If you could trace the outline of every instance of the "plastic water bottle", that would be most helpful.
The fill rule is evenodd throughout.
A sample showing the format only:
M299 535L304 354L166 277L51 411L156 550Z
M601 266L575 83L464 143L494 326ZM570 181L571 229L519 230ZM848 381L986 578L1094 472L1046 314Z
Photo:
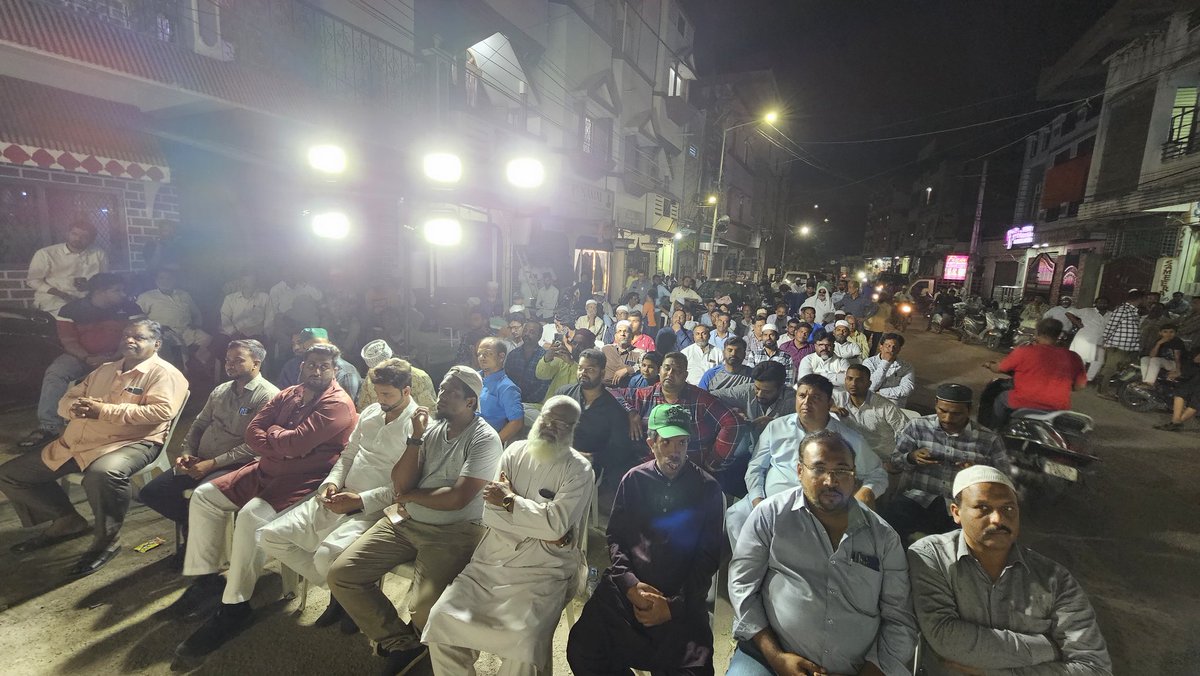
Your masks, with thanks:
M588 571L588 576L586 586L587 594L589 597L593 594L599 583L599 570L594 566L589 566Z

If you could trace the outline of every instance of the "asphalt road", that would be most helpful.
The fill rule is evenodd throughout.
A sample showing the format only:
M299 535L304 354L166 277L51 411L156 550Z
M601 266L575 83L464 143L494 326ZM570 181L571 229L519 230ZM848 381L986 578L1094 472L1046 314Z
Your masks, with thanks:
M49 551L21 557L8 553L9 546L25 537L8 505L0 505L0 655L4 655L6 674L114 673L165 674L179 671L209 674L369 673L379 668L362 636L346 637L335 628L320 630L310 626L328 599L326 591L314 589L304 610L294 601L280 600L281 584L273 563L256 591L257 621L246 633L199 665L172 664L173 647L198 625L167 620L154 614L176 598L184 583L168 564L174 532L168 523L140 506L130 512L123 541L130 546L161 536L167 543L142 555L127 547L113 563L92 578L67 583L62 575L87 542L81 539ZM1150 426L1166 419L1159 414L1134 414L1087 391L1076 394L1076 408L1098 421L1093 443L1104 461L1096 479L1051 508L1025 509L1021 540L1071 569L1091 596L1119 674L1200 674L1200 576L1195 575L1200 554L1200 482L1196 459L1200 451L1200 427L1177 433L1155 431ZM936 384L955 380L979 389L993 376L978 365L996 355L981 347L960 345L955 338L911 330L904 356L916 365L921 387L910 406L928 411ZM34 423L31 407L0 410L0 461L17 453L11 444ZM723 670L730 652L728 602L719 600L715 625L718 673ZM556 672L569 674L564 657L567 621L560 622L555 644ZM606 554L599 533L591 537L593 563L603 565ZM484 654L478 664L480 674L495 674L497 661ZM386 587L399 599L407 583L394 577ZM72 496L87 515L82 489L72 487Z

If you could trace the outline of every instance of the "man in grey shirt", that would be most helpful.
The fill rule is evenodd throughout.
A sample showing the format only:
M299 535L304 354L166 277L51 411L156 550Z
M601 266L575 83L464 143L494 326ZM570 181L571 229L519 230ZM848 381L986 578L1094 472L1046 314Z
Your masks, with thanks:
M225 372L231 379L213 389L206 404L189 429L173 471L160 474L142 488L138 494L139 501L187 529L189 501L183 492L193 490L202 483L232 471L256 456L245 443L245 430L258 411L280 391L260 375L261 367L266 355L266 348L256 339L230 341L225 357Z
M502 447L496 431L476 414L483 385L479 373L465 366L453 366L440 385L435 421L426 433L429 415L422 407L412 417L413 435L403 456L392 470L396 506L385 510L385 515L344 551L328 571L327 582L332 594L374 645L377 653L387 660L386 673L401 673L428 653L418 639L433 606L445 588L466 566L483 534L483 488L496 477ZM411 607L412 625L401 621L393 603L377 584L394 566L413 561L420 578Z
M911 606L908 572L900 537L878 516L853 497L860 483L855 474L855 452L838 433L822 431L807 436L800 449L797 469L801 486L767 498L755 508L740 535L729 566L729 595L735 617L733 631L739 642L727 672L728 676L767 676L786 673L905 674L918 636Z
M955 475L951 514L963 529L923 538L910 547L908 554L917 618L923 637L937 657L923 660L929 674L1112 674L1111 661L1092 606L1073 576L1061 565L1016 543L1020 528L1020 510L1014 485L1005 472L985 465L974 465Z

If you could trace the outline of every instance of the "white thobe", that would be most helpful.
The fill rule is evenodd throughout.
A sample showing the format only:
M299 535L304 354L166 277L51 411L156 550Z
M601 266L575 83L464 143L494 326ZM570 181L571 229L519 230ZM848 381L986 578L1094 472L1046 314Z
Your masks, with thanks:
M47 312L55 313L68 301L48 293L52 289L57 289L77 298L83 298L86 294L75 287L75 279L80 278L88 279L100 272L108 271L107 253L102 249L93 246L78 253L71 251L67 244L60 243L37 250L31 260L26 280L29 287L34 290L34 307Z
M551 285L546 287L542 287L537 290L535 300L535 305L538 316L542 318L552 318L559 302L559 291L557 287Z
M511 514L504 508L486 504L482 521L487 529L472 558L432 608L421 641L426 644L438 644L491 653L507 661L522 662L540 669L550 669L553 635L563 609L575 591L580 568L586 564L579 546L581 538L586 537L586 521L595 478L589 462L574 450L549 463L539 464L526 449L525 441L513 442L500 459L500 470L506 474L516 495ZM553 543L569 531L572 536L571 545L562 548Z
M363 511L354 515L338 514L324 507L317 496L306 499L259 531L260 545L266 554L280 561L314 583L324 585L328 569L345 548L382 517L383 510L395 500L391 470L405 452L412 429L411 417L419 406L412 398L409 405L389 424L379 403L373 403L363 411L346 447L322 485L333 484L343 491L358 493L363 502Z
M1077 353L1086 364L1103 359L1103 354L1100 349L1102 345L1102 336L1105 324L1105 317L1097 309L1093 308L1070 308L1069 313L1074 315L1082 322L1082 326L1078 329L1072 341L1070 348L1073 352ZM1065 325L1069 324L1069 319Z
M1068 312L1075 313L1075 308L1070 308L1059 305L1051 308L1042 315L1042 319L1056 319L1062 323L1064 331L1069 331L1073 325L1066 316Z

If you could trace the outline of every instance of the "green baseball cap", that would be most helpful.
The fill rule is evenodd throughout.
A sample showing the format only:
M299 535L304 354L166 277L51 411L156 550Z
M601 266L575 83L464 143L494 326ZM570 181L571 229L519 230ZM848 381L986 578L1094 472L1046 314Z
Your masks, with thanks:
M648 429L665 438L671 438L690 435L691 417L687 409L683 406L675 404L659 404L651 411L648 421Z

